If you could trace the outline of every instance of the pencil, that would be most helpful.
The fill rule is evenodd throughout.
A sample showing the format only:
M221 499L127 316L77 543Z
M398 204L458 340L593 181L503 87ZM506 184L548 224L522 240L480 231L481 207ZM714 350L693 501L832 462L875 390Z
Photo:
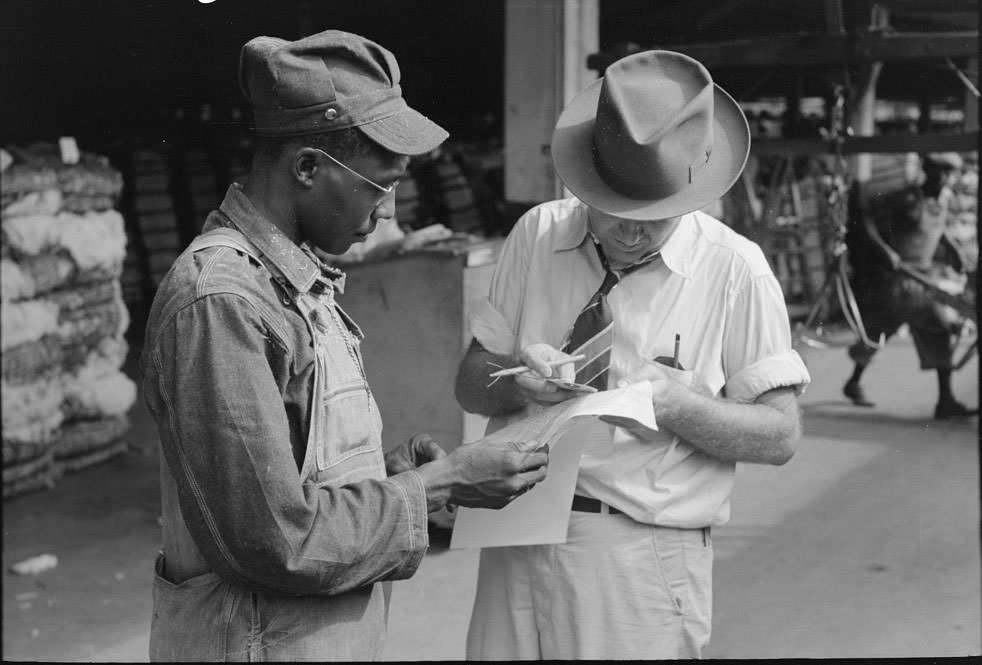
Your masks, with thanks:
M523 365L515 367L499 370L489 374L489 377L499 377L520 374L532 370L528 367ZM584 359L585 355L576 355L567 358L549 361L544 363L550 367L552 367Z
M674 351L673 360L673 368L679 368L679 354L680 338L680 334L676 332L675 337Z

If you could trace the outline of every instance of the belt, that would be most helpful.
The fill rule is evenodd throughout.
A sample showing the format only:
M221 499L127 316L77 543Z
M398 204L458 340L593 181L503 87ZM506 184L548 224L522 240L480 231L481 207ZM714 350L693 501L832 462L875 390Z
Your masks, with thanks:
M595 499L577 495L573 496L571 510L580 512L601 513L607 512L602 507L607 504ZM623 512L613 507L608 505L609 514L624 514Z
M625 513L613 507L598 500L574 494L571 509L579 512L604 513L603 505L607 507L607 512L612 515L619 515ZM710 526L693 528L677 527L680 531L693 531L698 530L702 532L702 539L704 547L710 543ZM659 527L656 525L650 525L654 528L676 528L676 527Z

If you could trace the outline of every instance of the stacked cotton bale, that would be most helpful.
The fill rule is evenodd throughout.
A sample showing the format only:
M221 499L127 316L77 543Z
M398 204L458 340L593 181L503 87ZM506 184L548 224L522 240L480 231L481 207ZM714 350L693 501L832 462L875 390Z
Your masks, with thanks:
M124 334L130 320L121 296L120 278L126 247L123 217L113 207L122 189L122 177L104 158L83 152L76 164L64 164L55 148L41 145L29 149L7 148L14 159L2 172L2 244L0 248L0 344L2 368L3 498L53 484L62 473L82 469L126 450L127 413L136 398L136 385L120 371L128 352Z
M471 184L454 157L449 153L444 152L436 159L436 170L439 175L440 189L440 196L448 216L448 225L454 232L471 233L479 233L482 229L480 214L476 206L474 195Z
M979 173L977 153L971 153L953 187L954 195L950 205L948 227L950 236L960 248L966 260L968 270L973 273L976 271L979 258L978 232L977 228L978 214L978 181Z
M212 210L218 207L224 197L225 191L219 192L217 186L215 177L205 152L199 148L188 150L186 158L188 179L188 186L194 213L194 229L196 233L200 232L205 220Z

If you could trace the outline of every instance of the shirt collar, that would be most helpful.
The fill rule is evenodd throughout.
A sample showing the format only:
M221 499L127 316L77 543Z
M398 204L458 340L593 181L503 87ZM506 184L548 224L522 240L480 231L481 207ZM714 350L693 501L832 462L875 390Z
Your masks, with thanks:
M229 187L219 210L237 230L243 233L269 262L295 290L302 293L314 290L322 290L329 286L342 293L344 286L344 273L320 260L305 242L299 246L288 238L259 211L237 183L233 183ZM209 230L210 226L207 222L204 231Z
M688 213L683 216L675 230L662 247L659 253L666 267L686 278L691 277L692 244L695 240L695 224L694 213ZM557 252L575 249L582 246L589 236L587 206L581 203L575 207L574 214L568 218L568 222L555 236L553 242L553 250Z
M573 208L573 214L568 218L568 222L558 231L553 241L553 247L554 251L565 251L578 248L583 245L588 236L588 221L587 212L588 208L585 204L579 203Z
M663 245L660 252L664 264L672 271L687 279L691 277L692 265L696 239L696 220L692 212L683 215L675 230Z

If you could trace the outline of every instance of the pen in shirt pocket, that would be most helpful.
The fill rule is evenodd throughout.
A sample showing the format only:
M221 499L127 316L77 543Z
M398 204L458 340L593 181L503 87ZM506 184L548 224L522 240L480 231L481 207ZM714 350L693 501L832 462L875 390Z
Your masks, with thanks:
M664 356L659 356L654 358L653 361L675 369L684 370L679 360L680 342L680 334L676 332L674 343L674 352L672 357Z

